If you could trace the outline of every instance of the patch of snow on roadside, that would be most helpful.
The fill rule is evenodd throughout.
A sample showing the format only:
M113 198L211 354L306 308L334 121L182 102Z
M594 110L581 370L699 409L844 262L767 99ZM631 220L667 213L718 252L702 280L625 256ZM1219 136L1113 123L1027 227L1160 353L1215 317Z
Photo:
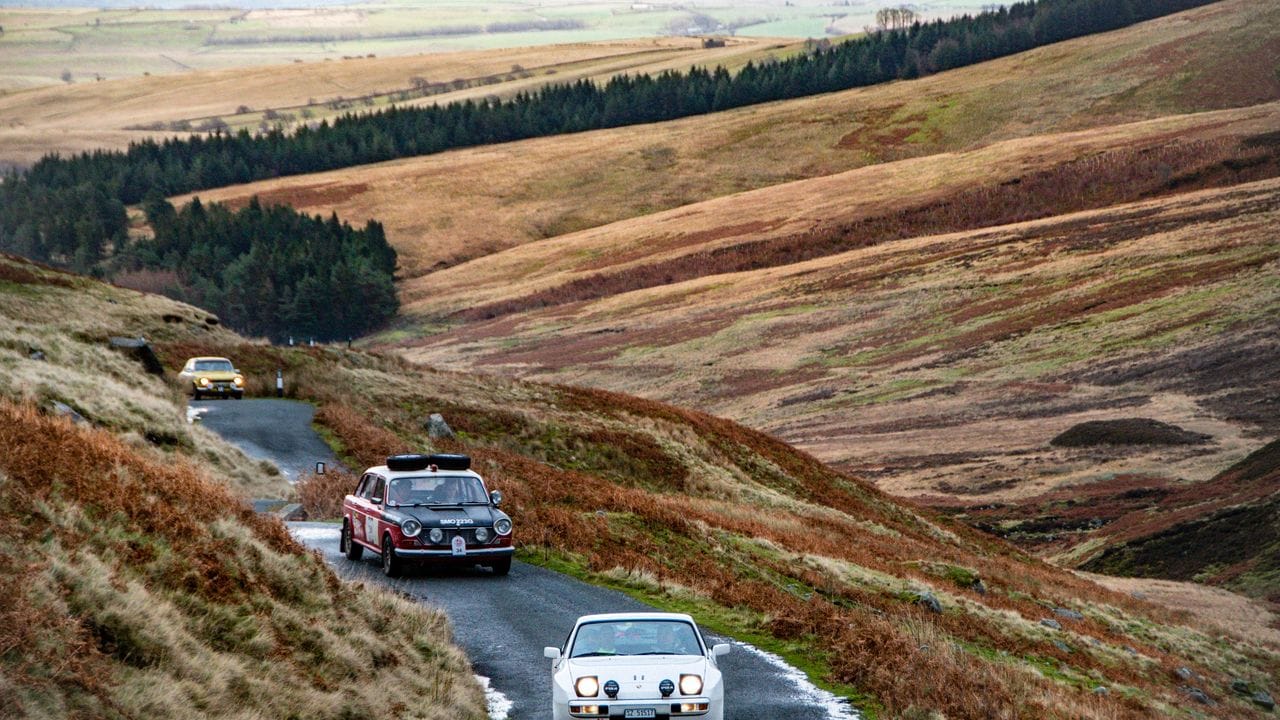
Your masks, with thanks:
M780 656L757 648L741 641L729 639L731 643L739 648L760 658L777 669L782 676L795 687L798 699L823 707L829 720L859 720L862 716L849 704L847 700L814 685L802 671L786 663Z
M312 524L304 525L297 523L289 523L289 530L296 539L304 542L308 540L337 542L340 534L340 528L337 524L325 525L316 525Z
M209 408L201 407L195 407L188 405L186 412L187 420L189 424L192 424L200 419L200 416L207 412Z
M491 720L507 720L509 713L513 706L513 702L500 692L493 688L490 683L490 679L484 676L478 675L475 676L482 686L484 690L488 712Z

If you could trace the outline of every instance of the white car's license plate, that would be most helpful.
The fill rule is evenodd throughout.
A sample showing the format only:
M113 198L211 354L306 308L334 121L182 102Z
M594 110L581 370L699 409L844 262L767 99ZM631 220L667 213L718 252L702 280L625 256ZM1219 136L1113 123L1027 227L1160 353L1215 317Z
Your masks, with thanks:
M453 537L451 545L453 556L466 556L466 543L465 538L460 535ZM654 716L645 716L649 718Z
M630 708L624 710L623 718L656 718L656 710L652 708Z

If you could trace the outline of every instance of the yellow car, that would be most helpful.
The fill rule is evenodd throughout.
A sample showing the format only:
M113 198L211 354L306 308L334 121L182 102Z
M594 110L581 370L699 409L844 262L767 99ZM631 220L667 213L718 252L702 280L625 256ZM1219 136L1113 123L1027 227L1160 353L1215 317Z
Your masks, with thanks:
M190 387L193 400L198 400L205 396L214 397L233 397L240 400L244 393L245 380L243 376L228 359L220 357L196 357L188 360L178 375L179 380Z

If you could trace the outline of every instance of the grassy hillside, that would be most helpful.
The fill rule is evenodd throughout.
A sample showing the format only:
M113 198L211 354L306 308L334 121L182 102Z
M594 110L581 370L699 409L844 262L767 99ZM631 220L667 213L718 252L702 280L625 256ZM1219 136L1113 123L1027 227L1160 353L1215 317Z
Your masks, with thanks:
M1113 125L1168 115L1251 105L1280 98L1273 58L1280 52L1280 9L1241 0L1228 1L1108 34L1058 44L1013 57L917 80L744 109L656 125L509 144L201 193L201 197L244 202L251 193L326 214L332 210L356 222L373 216L387 224L388 237L398 248L410 297L428 293L434 280L419 279L435 269L529 242L783 182L828 175L881 162L973 148L999 140Z
M1263 627L1223 624L1169 611L1055 569L951 521L920 513L766 436L709 416L620 395L416 369L400 360L326 347L284 349L246 343L218 328L201 311L6 259L1 297L15 335L2 346L9 376L33 378L52 365L66 377L62 398L86 411L96 428L42 414L45 395L0 404L0 511L6 515L6 617L4 703L36 718L67 714L172 716L196 707L213 716L252 706L266 717L402 714L384 702L389 687L416 687L433 702L412 707L430 717L473 717L480 699L439 618L384 595L340 586L314 556L302 554L278 525L250 514L229 489L265 473L233 452L217 460L219 442L182 423L176 389L107 354L94 363L104 333L147 334L171 371L190 354L227 353L256 378L289 367L292 392L320 404L319 420L354 467L401 449L430 447L421 423L428 412L443 412L461 439L436 447L472 453L480 470L509 496L525 558L629 591L664 606L692 611L710 626L773 648L883 717L917 717L936 711L951 717L1195 717L1176 668L1189 667L1220 713L1249 718L1255 710L1228 688L1238 676L1262 687L1280 671L1280 646L1269 645ZM75 368L83 365L120 407L82 400ZM154 417L129 407L151 397ZM218 466L244 467L242 482ZM128 392L115 387L139 377ZM36 343L46 359L30 357Z
M1104 549L1082 565L1089 570L1119 575L1195 580L1224 586L1252 596L1270 595L1271 602L1280 602L1280 441L1273 441L1203 485L1187 488L1160 488L1146 495L1153 506L1136 508L1108 525L1103 535L1105 542L1095 543Z
M318 419L351 465L358 468L406 447L468 452L481 472L508 497L523 558L619 588L665 607L693 612L705 624L777 651L881 717L1139 717L1248 716L1255 711L1228 691L1229 676L1242 675L1261 687L1280 667L1280 647L1268 644L1267 615L1254 627L1168 611L1045 564L964 526L903 506L860 480L845 476L767 436L703 414L617 394L420 369L400 360L331 348L287 349L244 345L219 348L250 368L292 367L294 393L319 403ZM1175 669L1187 665L1219 705L1209 710L1189 702ZM431 443L422 422L432 412L442 412L459 439ZM166 362L214 348L206 343L177 342L161 345ZM939 602L939 613L928 610L924 593Z
M484 718L484 697L462 653L452 643L445 617L387 593L343 587L320 559L297 544L278 521L253 514L245 502L245 493L289 492L284 480L187 421L177 387L144 372L141 363L106 347L107 335L144 335L153 340L239 341L197 309L0 257L0 490L0 597L0 716L54 718L204 717L321 718L363 717ZM417 698L422 702L388 702L388 698ZM68 406L83 419L62 416Z
M383 218L401 256L406 319L376 342L438 367L473 368L623 391L711 411L769 431L841 467L871 476L887 491L916 497L1071 562L1101 551L1096 529L1145 504L1126 495L1203 483L1277 434L1274 414L1254 398L1274 392L1275 252L1267 228L1274 220L1274 185L1197 196L1193 191L1240 186L1280 174L1276 19L1273 9L1230 0L1211 7L929 78L646 127L521 143L203 193L238 204L252 194L317 210ZM1081 421L1137 416L1157 419L1212 436L1208 446L1059 449L1048 440ZM1096 501L1064 512L1062 503L1081 495Z
M1017 225L1000 222L1111 202L1116 193L1160 194L1195 178L1215 180L1215 166L1241 153L1272 157L1264 132L1277 121L1275 105L1078 134L996 144L970 153L901 162L742 195L519 248L434 274L431 289L413 307L435 307L424 319L468 320L439 336L401 342L408 356L444 367L482 367L558 381L609 387L707 409L777 434L835 464L878 475L887 490L912 496L965 494L975 503L1009 499L1131 468L1164 453L1164 470L1205 479L1259 444L1247 433L1274 432L1268 412L1247 398L1271 386L1264 357L1276 303L1276 248L1266 229L1274 220L1276 181L1163 198ZM1048 441L1073 423L1117 413L1149 413L1214 434L1221 445L1180 451L1182 458L1151 447L1112 458L1049 449ZM1262 353L1253 372L1220 364L1144 373L1139 370L1207 345ZM1253 168L1275 168L1274 158Z

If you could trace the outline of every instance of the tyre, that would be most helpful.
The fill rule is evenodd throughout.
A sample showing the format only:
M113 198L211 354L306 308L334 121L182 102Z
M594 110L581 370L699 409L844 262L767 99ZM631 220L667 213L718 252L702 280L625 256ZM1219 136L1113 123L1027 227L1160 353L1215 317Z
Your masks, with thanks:
M363 546L352 540L350 524L344 520L340 538L340 551L344 554L346 558L353 561L357 561L361 559L364 550Z
M201 399L201 395L200 391L196 390L193 390L192 397L193 401L197 401Z
M490 565L492 571L495 576L504 576L508 574L511 568L512 560L509 556L496 561Z
M386 535L383 539L382 548L382 568L385 575L392 578L399 578L403 573L403 561L396 556L390 536Z
M237 393L233 395L234 399L239 400L243 399L243 393Z

